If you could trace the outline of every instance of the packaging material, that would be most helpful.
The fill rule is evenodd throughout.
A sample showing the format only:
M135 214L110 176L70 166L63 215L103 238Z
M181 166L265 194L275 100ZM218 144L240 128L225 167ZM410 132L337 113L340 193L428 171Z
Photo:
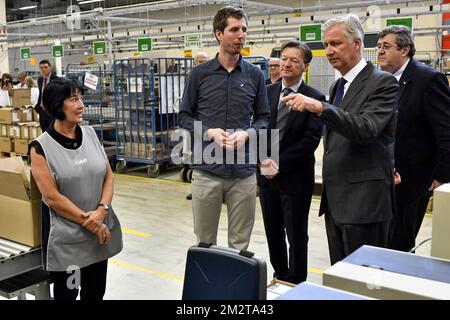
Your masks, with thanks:
M0 159L0 237L30 246L34 247L40 245L40 217L41 195L33 178L28 175L25 166L21 157Z
M0 124L12 124L20 121L19 109L15 108L7 107L2 107L4 108L0 108Z
M126 156L138 158L153 159L153 144L135 143L126 143ZM165 149L163 144L159 143L155 147L156 154L156 158L160 158L166 156L170 156L170 149Z
M17 123L17 125L19 128L20 134L19 138L22 139L28 140L29 138L29 130L28 123L26 122L20 122L22 123Z
M450 183L446 183L434 190L433 197L432 232L431 256L450 260L450 216L449 212L450 194Z
M9 137L9 129L8 125L4 124L0 124L0 137Z
M42 132L40 126L38 122L30 122L26 124L28 125L27 126L29 131L29 139L32 140L38 137Z
M15 138L20 139L21 137L21 133L20 126L16 124L9 126L9 135L11 138Z
M28 153L28 148L29 140L25 139L14 139L14 152L21 155L27 155Z
M14 145L12 141L9 137L0 137L0 152L8 152L6 153L14 152ZM1 181L0 184L2 184L5 182Z
M12 100L12 105L15 107L20 108L25 105L31 105L31 90L27 88L23 89L15 89L11 90Z
M19 109L19 117L21 122L29 122L33 121L33 108L29 106L24 106L23 108Z

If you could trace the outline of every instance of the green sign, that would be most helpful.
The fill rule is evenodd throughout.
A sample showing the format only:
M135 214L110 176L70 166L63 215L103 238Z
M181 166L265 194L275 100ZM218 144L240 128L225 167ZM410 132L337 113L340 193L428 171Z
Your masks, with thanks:
M55 58L59 58L64 56L64 49L63 45L53 45L52 48L52 57Z
M412 17L403 17L401 18L387 18L386 21L386 27L390 26L391 25L402 25L407 27L410 28L411 31L413 26L412 27L413 22L412 21Z
M31 57L31 50L28 46L27 48L20 48L20 54L21 60L29 60Z
M137 41L138 52L152 51L152 39L150 38L138 38Z
M322 40L321 24L312 24L310 25L303 25L299 27L300 37L300 41L303 42L321 42Z
M191 34L186 34L184 37L184 42L185 48L201 48L203 47L202 40L202 35L198 33L195 33Z
M96 55L106 55L106 41L97 41L93 42L93 54Z

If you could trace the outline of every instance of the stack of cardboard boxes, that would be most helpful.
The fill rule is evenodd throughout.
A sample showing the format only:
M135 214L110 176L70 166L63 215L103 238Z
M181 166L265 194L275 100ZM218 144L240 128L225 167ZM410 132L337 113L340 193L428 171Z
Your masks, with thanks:
M25 155L28 153L28 145L30 141L36 138L42 133L38 121L38 116L31 104L30 97L30 89L14 89L12 92L12 106L8 106L0 107L0 152L7 153L15 152L16 154Z

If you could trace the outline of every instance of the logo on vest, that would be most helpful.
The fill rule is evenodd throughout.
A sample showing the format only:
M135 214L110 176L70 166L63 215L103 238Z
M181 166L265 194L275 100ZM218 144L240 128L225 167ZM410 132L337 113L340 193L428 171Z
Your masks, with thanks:
M87 163L87 158L86 158L79 160L75 160L75 165L77 166Z

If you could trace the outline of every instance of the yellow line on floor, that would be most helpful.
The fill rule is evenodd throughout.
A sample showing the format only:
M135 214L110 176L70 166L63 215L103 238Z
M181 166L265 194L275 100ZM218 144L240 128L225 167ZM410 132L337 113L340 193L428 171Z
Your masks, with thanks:
M150 233L142 232L130 229L124 228L122 228L122 232L125 233L137 236L140 236L146 238L153 236Z
M182 277L170 275L157 271L150 269L137 266L124 262L117 260L113 259L109 259L109 263L123 267L143 272L147 273L164 278L171 280L174 280L179 282L183 282L184 280Z
M311 267L308 267L308 272L313 273L319 274L323 274L324 272L324 270Z

